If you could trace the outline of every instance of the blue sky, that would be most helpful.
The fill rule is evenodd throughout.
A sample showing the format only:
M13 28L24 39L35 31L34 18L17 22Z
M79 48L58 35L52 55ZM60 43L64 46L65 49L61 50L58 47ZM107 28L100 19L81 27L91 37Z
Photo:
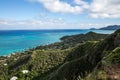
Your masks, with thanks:
M120 24L120 0L0 0L0 30L5 29L86 29L94 27L97 28L103 27L109 25Z

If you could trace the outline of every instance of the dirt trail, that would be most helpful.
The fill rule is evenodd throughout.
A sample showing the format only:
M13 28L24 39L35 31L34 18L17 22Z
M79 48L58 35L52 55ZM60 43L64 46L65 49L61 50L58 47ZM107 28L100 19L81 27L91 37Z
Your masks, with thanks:
M120 80L120 64L116 64L111 66L110 66L106 68L107 78L107 80Z

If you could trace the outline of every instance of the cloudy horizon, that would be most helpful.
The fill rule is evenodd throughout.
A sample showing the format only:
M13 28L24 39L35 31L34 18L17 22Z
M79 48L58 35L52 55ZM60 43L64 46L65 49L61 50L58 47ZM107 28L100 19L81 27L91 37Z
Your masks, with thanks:
M1 0L0 3L0 30L19 29L84 29L95 28L99 28L104 27L110 25L120 25L120 0L10 0Z

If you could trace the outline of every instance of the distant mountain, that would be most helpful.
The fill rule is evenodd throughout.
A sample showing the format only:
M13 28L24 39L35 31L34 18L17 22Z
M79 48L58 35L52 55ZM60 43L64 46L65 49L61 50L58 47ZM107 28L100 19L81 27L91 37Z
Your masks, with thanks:
M90 30L96 30L96 28L90 28Z
M102 30L115 30L120 29L120 25L112 25L105 27L99 29Z

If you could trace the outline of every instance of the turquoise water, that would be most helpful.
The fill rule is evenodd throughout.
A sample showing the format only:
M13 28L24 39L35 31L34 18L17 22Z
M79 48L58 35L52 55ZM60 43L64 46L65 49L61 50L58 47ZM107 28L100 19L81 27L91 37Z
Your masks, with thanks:
M112 30L1 30L0 33L0 55L7 55L11 53L16 52L27 50L27 49L35 47L39 45L43 45L52 43L57 42L61 41L59 39L59 38L66 35L71 35L83 33L84 34L90 31L93 31L99 33L109 34L115 32Z

